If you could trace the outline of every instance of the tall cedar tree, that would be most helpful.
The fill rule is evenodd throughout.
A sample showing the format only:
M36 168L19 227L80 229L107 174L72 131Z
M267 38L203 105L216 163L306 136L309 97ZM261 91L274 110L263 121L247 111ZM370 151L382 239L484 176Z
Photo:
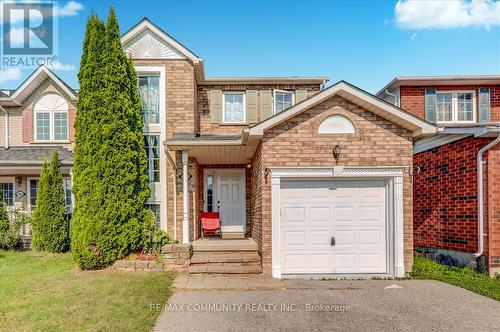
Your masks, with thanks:
M34 249L42 251L57 252L62 252L67 251L69 247L69 243L65 210L65 196L62 176L61 171L61 164L59 160L57 151L53 151L50 163L44 162L40 175L40 179L37 190L36 208L33 214L32 229L32 245Z
M129 253L140 248L143 235L142 231L146 213L145 204L150 194L149 181L147 174L147 160L143 145L141 105L137 89L137 77L131 61L126 57L121 45L119 27L113 8L111 8L106 26L94 13L88 20L79 75L80 87L76 125L76 141L74 163L74 179L75 210L72 225L72 251L75 262L83 269L93 269L105 267Z

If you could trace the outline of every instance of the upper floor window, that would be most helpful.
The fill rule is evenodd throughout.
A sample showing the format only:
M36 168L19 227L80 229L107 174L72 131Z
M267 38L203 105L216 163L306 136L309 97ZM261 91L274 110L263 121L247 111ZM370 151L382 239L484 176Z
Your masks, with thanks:
M35 122L35 141L68 141L68 112L69 106L65 99L61 96L55 93L48 93L39 99L34 106Z
M160 182L160 137L157 135L145 135L144 138L145 149L148 160L148 173L150 182Z
M293 92L289 91L279 90L274 90L274 114L276 114L292 106L294 101L294 96Z
M436 92L436 118L437 122L472 122L476 121L475 106L475 93L472 91L457 91L455 92Z
M152 124L159 124L160 120L159 99L160 95L159 90L159 76L139 76L138 78L139 94L141 99L141 103L144 125Z
M246 119L245 118L245 94L242 92L223 92L223 123L245 123Z

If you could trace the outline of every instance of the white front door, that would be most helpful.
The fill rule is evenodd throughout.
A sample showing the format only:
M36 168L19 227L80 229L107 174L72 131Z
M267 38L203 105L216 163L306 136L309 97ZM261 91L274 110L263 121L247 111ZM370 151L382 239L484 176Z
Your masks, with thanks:
M339 273L344 274L361 273L379 274L387 272L387 261L386 184L384 180L347 180L343 181L321 180L302 181L282 181L281 186L281 231L281 265L282 273L297 274L320 273L318 274Z
M246 217L245 186L245 169L217 169L214 171L215 175L215 187L216 189L214 195L217 209L220 213L221 223L221 229L223 233L239 232L245 232Z

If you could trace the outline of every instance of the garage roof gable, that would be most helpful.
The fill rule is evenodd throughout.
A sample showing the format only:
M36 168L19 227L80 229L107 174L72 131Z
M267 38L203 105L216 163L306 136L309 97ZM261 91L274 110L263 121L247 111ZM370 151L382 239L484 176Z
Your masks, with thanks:
M359 88L344 81L340 81L335 84L322 91L283 111L261 122L249 129L249 135L263 135L264 131L277 125L304 111L313 107L319 104L332 96L337 95L357 105L405 128L411 131L414 137L425 135L430 135L436 133L437 127L432 124L409 113L400 108L385 101Z

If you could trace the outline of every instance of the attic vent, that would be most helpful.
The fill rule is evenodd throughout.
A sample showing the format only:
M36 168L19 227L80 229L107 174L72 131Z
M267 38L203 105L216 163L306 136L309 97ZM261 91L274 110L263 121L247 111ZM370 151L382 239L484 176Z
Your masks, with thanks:
M320 125L318 129L318 134L348 134L355 133L355 129L354 126L350 120L344 116L340 115L331 115L324 119Z

